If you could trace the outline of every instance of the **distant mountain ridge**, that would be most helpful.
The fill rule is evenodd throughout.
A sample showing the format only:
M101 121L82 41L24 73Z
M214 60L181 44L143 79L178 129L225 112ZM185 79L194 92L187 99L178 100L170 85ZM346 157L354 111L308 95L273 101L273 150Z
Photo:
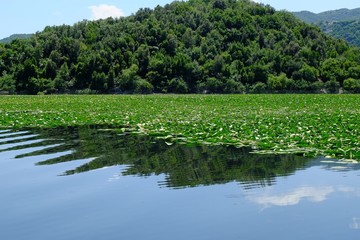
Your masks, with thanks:
M328 11L316 14L308 11L294 12L293 13L296 17L302 20L307 23L309 23L321 28L321 30L330 35L337 38L346 40L348 42L353 45L360 47L360 8L350 10L345 8L343 9Z
M304 21L308 23L316 23L324 21L330 22L339 21L347 21L360 20L360 8L352 9L343 8L343 9L334 10L322 12L317 14L312 12L308 11L293 12L294 15Z
M35 34L14 34L6 38L0 40L0 43L9 43L14 40L17 39L25 39L29 38Z

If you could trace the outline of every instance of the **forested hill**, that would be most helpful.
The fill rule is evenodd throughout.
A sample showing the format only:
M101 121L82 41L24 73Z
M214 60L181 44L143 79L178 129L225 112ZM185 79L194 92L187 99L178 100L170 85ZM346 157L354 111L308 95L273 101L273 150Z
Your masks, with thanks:
M4 91L35 94L71 92L86 93L92 92L105 93L113 92L126 93L147 93L154 92L195 93L199 92L220 93L256 92L275 91L318 91L323 88L334 92L342 85L351 91L359 86L360 72L360 50L350 46L344 41L334 39L323 33L317 28L295 18L291 13L275 11L272 7L258 4L248 0L190 0L185 2L174 2L163 7L158 6L154 9L141 9L135 14L126 18L79 22L73 26L60 26L48 27L27 40L15 40L10 44L0 45L0 90Z

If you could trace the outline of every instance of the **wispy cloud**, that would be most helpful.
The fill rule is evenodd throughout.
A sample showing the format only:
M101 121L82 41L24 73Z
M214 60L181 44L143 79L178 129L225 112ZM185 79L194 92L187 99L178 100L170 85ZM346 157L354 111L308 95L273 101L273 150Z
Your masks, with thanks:
M125 15L123 11L119 8L113 5L102 4L100 5L94 6L90 6L89 8L91 11L93 20L104 19L109 17L113 17L116 18L121 17Z

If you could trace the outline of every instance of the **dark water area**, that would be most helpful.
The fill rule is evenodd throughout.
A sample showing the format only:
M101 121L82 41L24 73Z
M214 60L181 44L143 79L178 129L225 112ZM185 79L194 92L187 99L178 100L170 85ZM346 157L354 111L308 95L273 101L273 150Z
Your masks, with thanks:
M0 239L20 240L25 239L216 239L360 239L360 163L321 158L310 159L294 155L262 155L252 154L250 149L225 146L186 146L144 136L124 134L114 129L88 128L65 128L61 129L12 131L0 129Z

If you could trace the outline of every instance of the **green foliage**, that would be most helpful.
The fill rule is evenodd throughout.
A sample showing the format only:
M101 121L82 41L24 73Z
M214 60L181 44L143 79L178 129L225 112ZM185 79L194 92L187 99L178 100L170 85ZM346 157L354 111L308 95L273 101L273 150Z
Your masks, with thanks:
M134 91L134 90L136 87L136 83L139 78L139 77L137 74L137 73L139 69L137 65L136 64L132 64L128 69L124 69L122 72L121 76L115 81L115 85L119 87L122 91Z
M67 63L64 63L59 70L54 80L54 87L58 93L62 93L65 92L68 87L70 87L70 72Z
M245 93L246 91L246 89L244 85L240 82L233 79L228 79L224 84L224 93Z
M174 78L168 83L168 87L167 91L173 93L188 93L189 89L187 84L183 79L179 78Z
M268 80L268 87L272 90L279 91L283 91L289 89L293 85L291 81L287 77L285 73L283 73L278 76L271 75Z
M142 79L137 79L135 88L134 92L140 94L149 94L153 93L154 88L153 85L146 80Z
M223 90L224 86L223 82L219 79L215 77L210 77L206 79L206 81L201 84L200 85L200 89L203 91L201 92L210 93L221 93Z
M344 81L344 90L345 90L352 93L360 93L360 81L359 79L349 78L345 80Z
M261 93L265 93L267 88L266 84L261 82L258 82L256 83L250 87L250 93L254 93L257 94Z
M322 64L321 69L321 78L326 81L333 80L333 79L342 81L345 77L345 73L343 69L341 67L342 63L339 59L329 58L330 59L326 59Z
M327 81L324 85L325 89L330 93L337 93L339 92L340 84L340 83L333 78L329 81Z
M292 78L295 80L304 80L311 83L317 81L317 80L319 76L319 72L316 68L312 67L307 64L304 64L300 70L298 71L293 72Z
M318 81L316 82L315 82L311 84L309 85L311 86L309 86L312 92L317 93L322 92L322 91L324 87L324 83L322 81Z
M15 82L15 92L35 94L40 91L60 93L89 89L99 93L121 92L126 93L154 92L159 93L197 93L201 92L222 93L260 92L267 91L311 91L313 85L318 82L327 82L334 78L343 86L343 81L348 78L360 79L360 51L343 41L334 39L322 33L320 29L297 20L292 14L250 1L217 0L193 1L178 1L153 9L141 9L135 14L126 18L91 21L84 20L72 26L67 25L48 27L27 39L17 39L8 44L0 45L0 69L7 72ZM273 76L284 78L283 72L286 76L287 80L279 85Z
M92 90L88 88L80 90L76 90L76 92L74 93L81 95L87 95L94 94L98 94L98 92L94 90Z
M7 74L5 71L3 74L4 75L0 77L0 91L5 92L11 93L15 92L15 81L12 75Z
M30 90L31 88L33 92L31 92L37 94L40 92L46 93L50 93L54 92L54 82L49 79L43 78L36 78L34 77L30 79Z

